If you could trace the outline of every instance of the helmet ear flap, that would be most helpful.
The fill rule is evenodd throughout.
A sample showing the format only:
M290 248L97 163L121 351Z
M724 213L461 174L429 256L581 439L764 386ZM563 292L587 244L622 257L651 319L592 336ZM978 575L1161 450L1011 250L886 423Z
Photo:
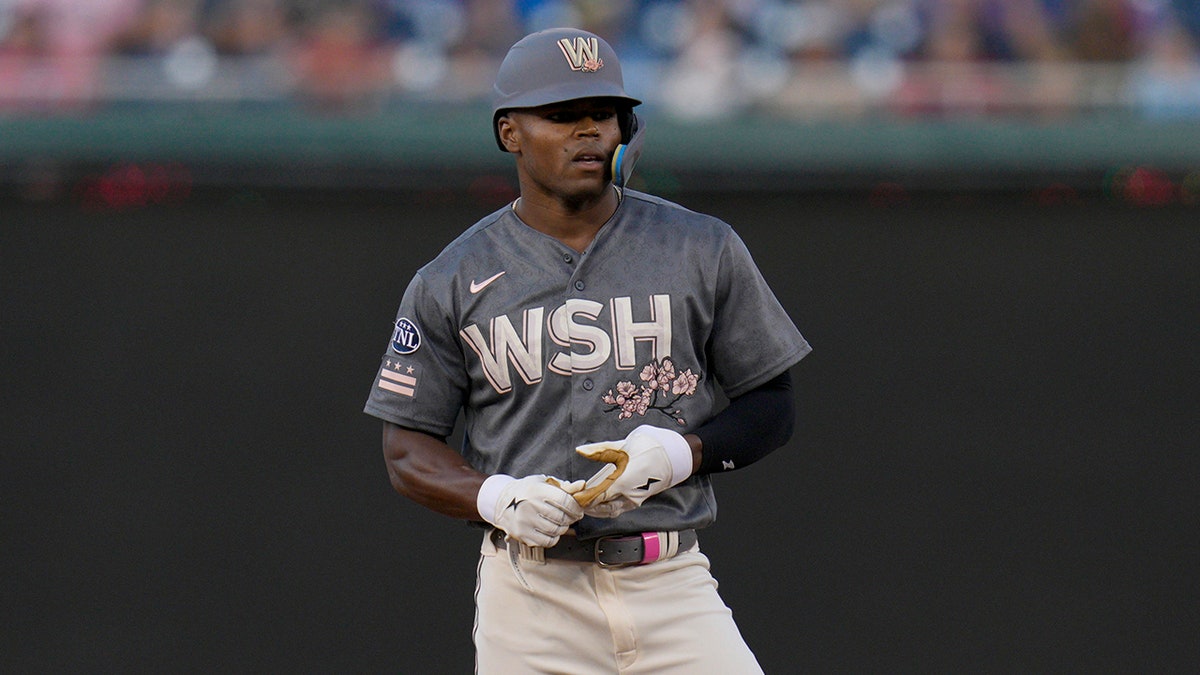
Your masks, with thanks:
M619 128L621 133L621 144L629 144L634 134L637 132L640 122L639 118L632 112L632 107L622 106L618 111L617 115Z
M623 141L615 150L611 165L612 182L619 187L627 186L635 164L641 154L644 137L645 126L637 116L630 111L627 116L629 121L617 120L622 128ZM624 126L627 126L629 131L627 136Z

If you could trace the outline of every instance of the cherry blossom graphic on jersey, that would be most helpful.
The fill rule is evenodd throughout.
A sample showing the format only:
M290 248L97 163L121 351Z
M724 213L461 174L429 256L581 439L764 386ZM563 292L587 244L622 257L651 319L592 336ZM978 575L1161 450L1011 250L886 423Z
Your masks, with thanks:
M635 414L642 416L653 410L673 419L680 426L686 426L686 421L682 416L682 411L674 406L682 397L694 395L701 376L690 369L678 372L669 356L660 360L653 360L644 367L639 374L640 384L630 381L621 381L601 397L603 402L611 407L603 412L619 411L618 419L629 419Z

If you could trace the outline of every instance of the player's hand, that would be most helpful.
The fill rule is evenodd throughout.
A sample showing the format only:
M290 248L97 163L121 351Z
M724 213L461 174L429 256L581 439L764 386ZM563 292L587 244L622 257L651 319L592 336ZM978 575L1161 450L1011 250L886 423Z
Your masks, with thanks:
M691 474L693 463L691 448L683 436L672 430L646 425L635 428L624 440L593 443L577 447L575 451L586 458L609 463L587 482L589 489L611 479L611 483L585 507L584 514L595 517L611 518L639 507L646 499L683 481ZM616 471L623 464L623 471Z
M543 548L553 546L570 525L581 518L584 512L572 495L583 487L583 480L572 483L549 482L546 475L533 475L518 479L503 473L487 477L477 495L477 508L484 519L514 539L530 546Z

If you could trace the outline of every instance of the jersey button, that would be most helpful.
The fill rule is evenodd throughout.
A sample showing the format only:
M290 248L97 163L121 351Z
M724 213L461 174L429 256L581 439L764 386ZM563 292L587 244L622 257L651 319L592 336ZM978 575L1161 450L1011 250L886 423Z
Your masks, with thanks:
M590 391L594 388L594 382L590 379L585 379L582 383L583 390Z
M577 280L574 284L575 289L579 291L583 291L585 287L585 283L581 280Z
M568 264L572 264L574 260L572 255L570 254L564 254L563 257L563 261Z

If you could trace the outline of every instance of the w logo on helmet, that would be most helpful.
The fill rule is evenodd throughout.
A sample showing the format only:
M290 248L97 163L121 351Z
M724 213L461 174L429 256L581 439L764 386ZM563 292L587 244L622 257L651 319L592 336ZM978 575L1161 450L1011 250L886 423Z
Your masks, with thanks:
M580 36L574 38L573 42L568 38L558 39L558 44L571 69L575 71L588 72L597 72L603 65L603 61L599 55L599 45L597 37L585 38Z

